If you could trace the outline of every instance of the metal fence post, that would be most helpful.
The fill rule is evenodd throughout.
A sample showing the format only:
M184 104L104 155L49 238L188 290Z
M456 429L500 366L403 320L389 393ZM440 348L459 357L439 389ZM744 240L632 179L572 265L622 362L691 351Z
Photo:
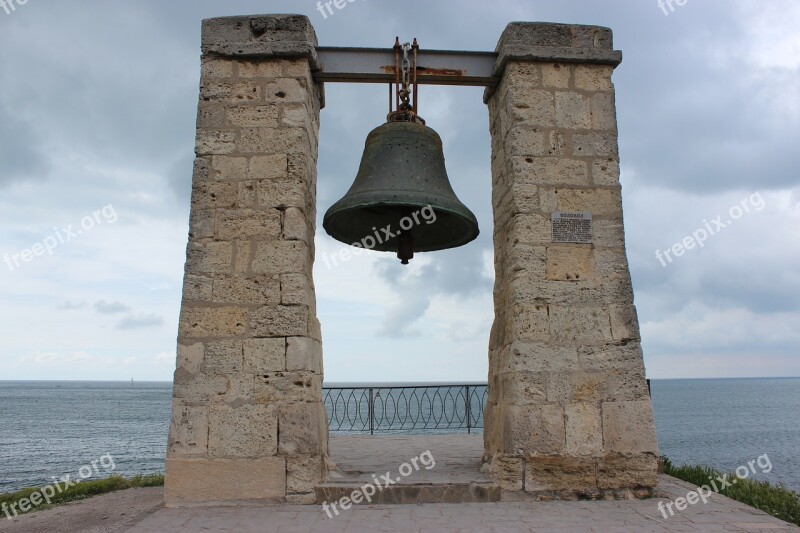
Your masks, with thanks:
M470 392L470 388L467 384L465 387L466 394L465 392L465 406L466 410L467 424L468 434L472 433L471 432L471 415Z
M369 398L368 402L369 416L370 434L374 436L374 403L373 388L369 388Z

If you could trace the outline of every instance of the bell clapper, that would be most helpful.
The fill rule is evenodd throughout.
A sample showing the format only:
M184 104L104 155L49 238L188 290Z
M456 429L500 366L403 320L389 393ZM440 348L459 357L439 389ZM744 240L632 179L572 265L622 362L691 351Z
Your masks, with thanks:
M401 264L405 265L409 264L409 261L414 257L413 242L413 234L409 232L408 233L404 233L398 236L397 251L397 257L401 260Z

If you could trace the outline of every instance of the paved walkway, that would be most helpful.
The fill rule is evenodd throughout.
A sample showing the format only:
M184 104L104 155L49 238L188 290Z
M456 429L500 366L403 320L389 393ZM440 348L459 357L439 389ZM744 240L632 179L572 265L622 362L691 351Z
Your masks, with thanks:
M128 530L132 533L161 532L235 531L240 532L379 532L383 531L412 532L601 532L606 533L655 532L767 532L796 531L800 529L749 507L719 495L712 495L706 504L700 502L673 516L664 517L657 504L686 496L694 486L662 475L658 488L659 498L646 500L562 502L508 501L493 503L355 506L331 518L318 506L276 506L161 509ZM380 437L340 437L331 439L332 459L338 463L340 476L368 479L374 473L398 472L399 466L429 450L437 465L430 470L422 468L407 477L407 482L460 482L478 473L482 448L482 436L453 435L448 436Z

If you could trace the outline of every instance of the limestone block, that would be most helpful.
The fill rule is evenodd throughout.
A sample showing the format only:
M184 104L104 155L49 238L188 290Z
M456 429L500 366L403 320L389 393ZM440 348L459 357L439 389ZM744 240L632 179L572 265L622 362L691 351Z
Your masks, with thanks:
M541 86L541 70L539 64L528 62L511 62L506 67L503 74L506 85L511 86L527 85L536 87Z
M540 406L530 405L522 407L514 406L503 406L502 410L503 422L503 450L509 454L524 455L528 457L543 454L558 454L564 452L565 442L565 432L564 411L562 407L558 405L545 404Z
M542 185L588 185L588 169L585 161L558 157L512 157L511 162L511 172L515 180Z
M215 232L215 218L213 209L192 209L190 216L190 228L189 233L190 239L200 239L213 237Z
M513 246L517 243L540 244L549 244L552 240L552 225L550 217L540 214L521 214L513 217L506 226L509 244Z
M251 241L236 241L233 253L234 258L233 261L233 269L235 274L240 275L245 274L250 272L250 265L254 254L253 251L253 246Z
M548 90L533 89L526 85L508 86L507 106L506 111L510 120L508 125L512 129L518 124L523 124L527 127L532 126L550 127L556 124L556 111L553 93Z
M279 499L284 497L286 489L286 463L283 457L263 457L255 459L211 459L167 457L166 466L165 500L168 506L185 503L237 501L272 499Z
M605 372L597 371L586 372L574 370L551 374L547 384L547 397L549 401L563 404L573 402L593 402L598 404L607 397L607 376Z
M658 480L658 460L656 454L641 454L633 456L621 456L611 454L599 459L597 468L598 486L603 489L612 489L646 487L655 487Z
M279 337L304 336L308 334L308 308L303 306L265 306L250 312L250 327L252 335L256 337Z
M597 485L595 461L591 458L586 458L566 456L560 456L550 457L540 456L529 458L526 464L526 473L525 490L529 492L552 491L561 491L592 492Z
M206 181L201 181L193 183L192 198L192 209L220 208L230 208L235 206L238 198L238 186L234 183Z
M304 184L298 182L286 181L276 181L262 180L258 182L258 202L261 207L292 207L303 209L310 203L310 193Z
M237 194L237 200L236 205L240 207L254 208L258 205L257 196L257 181L248 181L246 182L241 182L237 183L238 187Z
M616 112L614 94L613 93L600 93L596 94L591 97L591 127L596 130L611 130L616 131L617 127Z
M578 348L555 345L551 345L539 342L531 342L516 341L501 349L493 359L497 362L496 373L527 373L562 372L578 368Z
M212 295L213 279L207 277L190 274L186 274L184 278L183 293L183 300L189 302L199 302L211 300Z
M315 487L321 483L324 472L322 456L318 455L301 455L286 458L287 468L287 494L310 494L314 496L314 501L304 503L316 503L316 495L314 492Z
M576 65L574 68L574 76L575 88L588 91L613 91L613 86L611 79L614 67L609 65Z
M620 170L618 161L612 158L596 159L592 163L592 178L595 185L602 186L615 186L619 185Z
M306 274L284 274L280 276L281 303L284 305L303 305L309 307L309 309L315 309L316 305L313 283Z
M251 266L254 273L261 274L270 274L301 273L310 271L310 260L308 247L304 241L271 241L256 243L255 255Z
M226 111L227 122L232 126L243 127L253 127L276 128L279 126L279 114L280 110L277 104L272 104L268 105L256 105L228 107Z
M598 455L603 451L602 420L599 404L593 403L569 403L564 406L566 426L566 454L574 456Z
M190 345L178 344L177 353L177 368L182 369L191 374L194 374L200 371L203 363L204 351L204 345L201 343L195 343Z
M280 408L279 414L280 434L278 453L287 456L292 456L310 454L317 455L322 452L321 441L327 438L326 425L327 415L321 403L293 403Z
M201 78L204 79L231 78L234 74L234 62L226 58L219 58L207 57L203 59L201 69Z
M294 403L300 403L318 400L322 394L322 376L309 372L294 371L288 372L278 372L257 376L253 382L253 397L256 402L266 404L280 403L286 405Z
M262 180L258 182L262 184L264 180L289 180L288 171L288 160L286 154L280 153L269 155L257 155L250 158L249 165L247 171L247 176L254 180Z
M650 397L645 374L644 366L641 361L635 362L635 368L628 370L615 370L608 373L608 386L607 401L638 401L649 400Z
M217 399L227 392L228 382L224 376L204 374L199 372L192 374L182 368L178 368L175 373L173 389L173 395L175 399L182 399L184 403L207 404L209 401Z
M594 252L591 246L587 245L554 244L547 247L547 265L546 276L548 280L577 282L590 280L594 272Z
M621 218L615 218L613 219L597 219L593 220L593 243L597 246L624 248L625 244L623 223Z
M243 341L244 363L244 369L246 373L259 375L286 370L286 339L282 337L276 338L263 338L247 339Z
M279 237L281 233L281 213L275 209L260 210L242 209L218 211L216 232L219 240L231 240L239 238L259 237L269 239L274 239Z
M269 102L292 103L299 103L303 104L309 102L311 95L304 79L284 78L280 78L267 84L264 91L265 100Z
M197 131L195 153L199 156L206 155L229 154L236 150L236 133L231 131L207 130L202 129Z
M593 133L581 134L577 133L572 136L573 142L573 155L578 156L595 156L615 158L618 157L617 135L604 133Z
M578 356L581 368L587 370L607 370L636 371L643 370L643 357L641 347L638 342L618 342L593 346L582 346L578 348Z
M612 337L608 309L600 306L577 307L560 305L551 305L549 314L550 334L552 338L567 341L589 344L598 344L612 341Z
M207 453L208 447L208 408L204 406L192 406L184 405L180 400L174 400L173 405L168 447L170 453L181 455L201 455Z
M491 469L492 477L496 483L498 483L503 490L517 491L521 491L523 487L523 482L525 474L524 469L524 462L522 458L503 455L496 456L491 464Z
M592 127L592 121L590 100L581 94L572 92L560 91L555 93L556 126L560 128L573 129L588 129Z
M281 299L280 292L280 282L277 277L258 276L249 278L226 278L213 280L212 300L217 303L260 304L260 305L279 304Z
M555 191L559 211L567 211L590 212L597 216L607 215L614 216L619 216L622 210L620 193L620 189L584 189L560 188Z
M287 207L283 213L282 235L280 236L285 240L298 240L307 242L311 241L306 216L301 210L295 207Z
M278 435L278 427L277 414L274 407L262 404L233 406L224 404L215 404L210 407L209 435L208 439L209 455L213 457L248 457L255 458L275 455L277 451Z
M203 368L206 373L223 375L226 376L236 374L242 370L243 354L242 341L238 340L226 340L224 341L215 341L206 343Z
M286 154L306 151L310 150L305 130L298 128L280 127L282 128L242 128L239 134L239 139L235 147L240 153L259 154Z
M197 307L188 307L184 306L181 315L179 333L180 337L195 338L229 336L242 335L246 329L247 319L247 309L237 307L215 307L211 308Z
M547 137L547 150L546 155L555 156L562 156L566 154L567 150L567 139L563 132L558 130L552 130Z
M649 400L626 402L606 402L602 404L604 448L607 452L625 454L658 453L651 402Z
M511 304L511 310L506 327L506 341L547 341L550 337L551 327L549 323L548 305L533 305Z
M220 129L225 127L225 110L223 105L210 105L206 104L199 107L196 122L196 127L199 129Z
M283 76L283 70L284 60L265 60L261 59L256 61L244 60L240 60L234 61L238 69L238 74L239 78L275 78Z
M505 139L505 151L508 155L515 156L525 156L532 157L549 155L550 147L546 140L545 133L541 128L537 128L523 124L517 127L511 128Z
M221 102L232 103L252 101L259 101L262 97L262 88L258 83L249 82L215 81L208 81L201 82L200 93L200 99L205 102Z
M565 89L569 88L569 85L572 73L571 68L568 64L550 63L545 63L541 65L543 86L550 88Z
M286 369L292 371L308 371L320 374L322 373L322 344L317 340L307 337L290 337L287 339L286 360Z
M248 176L248 159L244 157L232 156L214 156L211 161L211 167L215 179L220 180L245 180Z
M499 374L501 398L505 405L537 405L547 402L547 384L548 374L541 372L517 372Z
M632 304L611 304L609 308L612 336L615 341L640 340L638 320L636 309Z

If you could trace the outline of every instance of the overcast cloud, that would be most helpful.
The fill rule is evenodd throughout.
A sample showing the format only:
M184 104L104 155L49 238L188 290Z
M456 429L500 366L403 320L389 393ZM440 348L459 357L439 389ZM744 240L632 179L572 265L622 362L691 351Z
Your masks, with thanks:
M423 49L493 50L506 23L517 20L595 24L611 27L625 59L614 75L617 93L627 243L649 377L758 376L800 375L800 239L800 4L793 0L693 0L666 16L655 1L410 1L402 5L380 0L351 3L324 19L312 0L272 1L144 0L129 2L83 0L76 2L29 2L10 15L0 11L0 255L18 253L105 205L113 205L118 218L14 269L0 264L0 349L1 379L171 379L187 230L195 115L199 80L200 20L213 16L297 12L309 15L322 45L390 47L395 37L418 38ZM476 241L461 249L418 255L406 269L390 254L366 253L331 268L317 262L315 275L328 381L485 381L493 279L488 116L479 88L422 87L419 112L442 137L451 181L459 197L477 216L483 233ZM355 175L367 133L382 122L386 112L385 86L328 84L322 119L318 190L318 217L347 190ZM763 209L747 213L699 247L663 267L655 256L719 215L728 220L731 207L756 193L765 201ZM335 254L343 246L326 236L318 224L317 257Z

